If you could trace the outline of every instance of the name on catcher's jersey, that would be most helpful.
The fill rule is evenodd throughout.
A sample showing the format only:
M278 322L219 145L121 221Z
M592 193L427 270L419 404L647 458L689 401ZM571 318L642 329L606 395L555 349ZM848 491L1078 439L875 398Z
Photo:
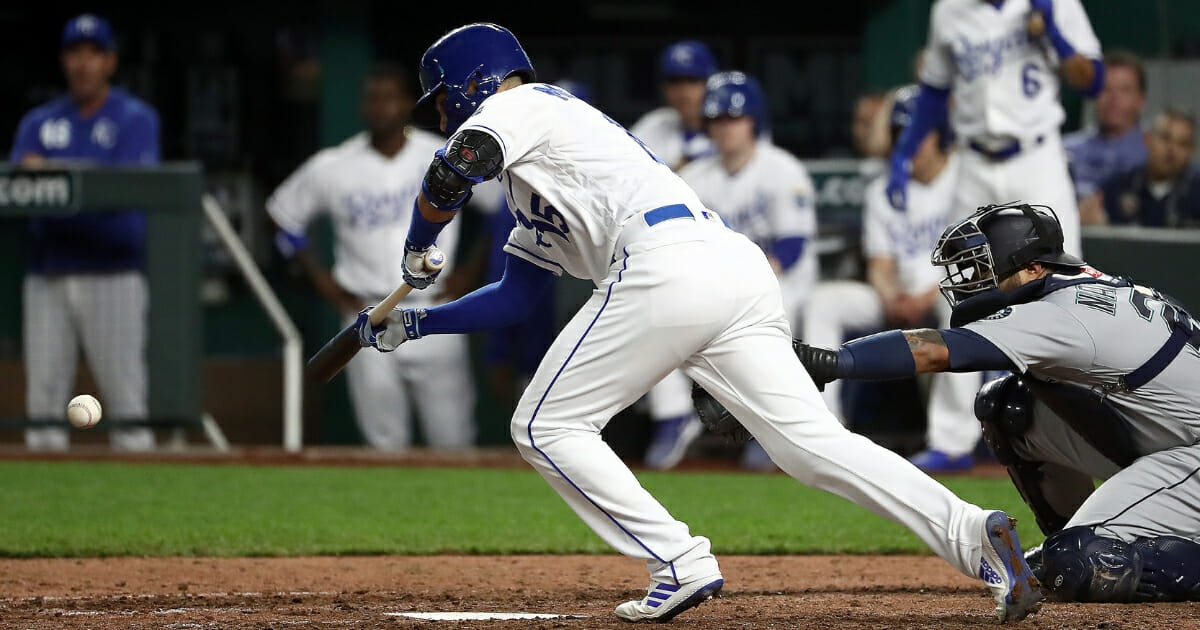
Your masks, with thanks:
M927 46L923 53L920 80L931 86L952 89L952 116L956 133L963 138L990 135L1030 138L1042 133L1057 132L1065 118L1059 99L1058 57L1045 36L1033 37L1028 34L1028 20L1032 10L1029 0L1008 0L997 5L980 0L938 0L932 8ZM1054 0L1053 19L1068 42L1084 57L1100 59L1101 46L1079 0Z
M1132 434L1140 447L1158 449L1164 444L1191 444L1200 438L1200 350L1188 345L1158 376L1131 392L1115 386L1119 379L1143 365L1168 341L1176 318L1188 316L1154 298L1151 290L1112 286L1102 283L1086 283L1064 287L1032 302L1014 305L963 327L984 337L1002 351L1021 373L1027 372L1042 380L1072 383L1107 391L1106 398L1130 418ZM1088 273L1106 280L1110 277L1089 268Z
M945 275L945 269L931 264L930 255L942 233L950 222L962 218L963 210L954 208L954 191L959 162L957 155L952 152L939 176L927 184L913 179L908 183L907 196L909 201L905 210L895 210L886 197L887 175L877 177L869 183L864 193L863 228L863 249L866 257L892 258L895 262L897 279L906 293L915 295L934 289Z
M624 223L642 212L668 205L683 204L698 212L704 208L691 188L630 132L597 109L558 87L532 82L490 96L464 124L461 129L478 129L498 139L503 153L503 168L498 178L506 192L509 208L517 221L504 250L550 271L602 283L613 260L615 244Z
M365 131L336 146L322 150L311 157L276 189L266 203L267 212L284 231L303 235L310 223L322 214L328 215L334 226L334 259L332 273L339 285L358 296L381 299L403 283L402 269L403 247L411 221L413 205L430 162L443 143L441 137L410 127L404 147L390 159L373 148ZM448 262L454 260L460 222L450 222L439 235L437 244L447 255ZM433 291L413 291L403 304L424 305L432 302Z

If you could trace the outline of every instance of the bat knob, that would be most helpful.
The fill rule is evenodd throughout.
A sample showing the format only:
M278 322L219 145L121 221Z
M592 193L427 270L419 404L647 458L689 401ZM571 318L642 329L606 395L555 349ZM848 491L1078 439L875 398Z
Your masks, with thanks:
M439 269L445 265L446 257L443 251L434 247L427 254L425 258L425 266L429 269Z

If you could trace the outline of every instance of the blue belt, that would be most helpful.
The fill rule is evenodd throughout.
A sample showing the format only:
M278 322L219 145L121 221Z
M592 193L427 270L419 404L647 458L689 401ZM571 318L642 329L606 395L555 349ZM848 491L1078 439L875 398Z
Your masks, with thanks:
M1022 144L1019 140L1015 139L1010 143L998 149L990 149L977 140L972 139L968 141L968 146L973 150L993 161L1004 161L1020 153L1023 149ZM1044 140L1044 136L1037 136L1029 146L1035 146L1040 145Z
M643 215L645 221L648 226L653 226L664 221L680 218L696 219L691 210L686 205L680 204L673 204L646 211ZM710 213L702 210L701 214L707 219L715 216L715 213ZM728 228L728 224L722 216L722 221Z

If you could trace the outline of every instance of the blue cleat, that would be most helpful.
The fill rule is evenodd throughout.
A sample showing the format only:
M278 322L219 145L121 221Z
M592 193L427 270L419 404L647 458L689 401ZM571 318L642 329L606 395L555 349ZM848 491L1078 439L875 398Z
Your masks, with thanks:
M1019 542L1015 526L1016 521L1003 511L994 511L986 517L984 527L984 541L978 575L989 586L997 603L996 611L1000 622L1019 621L1029 615L1038 611L1044 598L1038 581L1027 564Z
M959 456L952 456L940 450L927 449L910 457L909 461L917 467L928 474L934 474L958 472L963 472L971 469L975 463L973 457L970 453Z
M683 458L688 448L703 431L703 425L693 414L653 423L653 439L647 450L644 462L647 467L658 470L667 470L676 466Z
M614 612L618 618L628 622L649 622L664 623L669 621L677 615L706 601L718 594L723 586L723 579L721 574L698 579L686 584L675 584L653 581L644 599L626 602L616 607Z

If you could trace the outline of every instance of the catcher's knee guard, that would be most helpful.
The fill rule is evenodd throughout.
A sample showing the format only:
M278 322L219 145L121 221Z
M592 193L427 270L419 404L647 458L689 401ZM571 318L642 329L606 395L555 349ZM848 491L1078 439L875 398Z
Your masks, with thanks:
M1057 532L1065 526L1071 516L1058 514L1046 498L1041 488L1043 476L1040 462L1034 462L1023 459L1015 450L1014 441L1029 429L1033 420L1033 396L1023 381L1015 373L987 382L977 393L974 405L975 415L981 423L984 440L1000 463L1005 465L1015 486L1024 500L1030 507L1041 530L1046 534Z
M1200 544L1177 536L1141 537L1130 544L1120 540L1096 535L1090 527L1080 526L1065 529L1047 538L1042 547L1042 584L1050 596L1061 601L1100 602L1200 601Z

